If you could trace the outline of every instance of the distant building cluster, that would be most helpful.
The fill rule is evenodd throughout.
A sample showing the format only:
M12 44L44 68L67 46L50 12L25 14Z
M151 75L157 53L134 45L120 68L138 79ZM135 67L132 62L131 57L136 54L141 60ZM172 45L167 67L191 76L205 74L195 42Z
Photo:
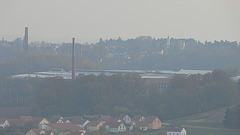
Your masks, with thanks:
M150 130L161 130L163 125L161 120L156 116L147 116L147 117L140 115L136 115L132 117L126 114L122 114L118 117L113 117L109 115L101 115L97 117L90 120L85 116L85 117L78 116L74 117L63 117L59 115L55 115L48 119L39 117L25 116L21 116L17 119L12 119L0 118L0 128L17 127L23 127L27 125L34 128L30 129L25 135L83 135L89 132L100 132L110 134L115 134L129 132L133 133L136 132L142 132ZM186 135L186 130L181 127L174 127L168 126L167 135Z
M170 84L170 79L175 75L183 75L187 76L195 74L199 74L203 75L207 73L211 73L213 71L207 70L183 70L183 69L179 71L167 71L161 70L163 71L149 70L91 70L80 69L76 70L76 75L80 74L89 75L97 75L95 76L102 74L109 76L118 73L126 74L129 73L134 73L140 75L141 77L142 78L146 80L146 84L149 85L153 85L151 84L157 85L160 91L167 89ZM35 72L31 74L24 74L14 75L11 77L15 78L19 78L34 77L43 78L56 77L60 77L64 79L70 79L72 78L72 74L70 70L70 72L67 72L62 69L52 69L52 70L45 72Z

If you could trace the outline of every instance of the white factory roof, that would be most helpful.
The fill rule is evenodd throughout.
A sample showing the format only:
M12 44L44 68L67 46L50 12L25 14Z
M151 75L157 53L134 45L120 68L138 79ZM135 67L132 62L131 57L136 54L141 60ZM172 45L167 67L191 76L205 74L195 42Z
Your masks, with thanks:
M142 78L168 78L174 75L184 75L199 74L203 74L210 73L213 71L207 70L184 70L182 69L178 71L162 70L163 71L159 70L96 70L78 69L80 70L76 70L76 75L81 74L88 75L92 74L97 75L103 74L108 75L110 75L118 73L135 73L139 74ZM45 72L35 72L31 74L24 74L14 75L11 77L16 78L35 77L43 78L56 77L61 77L65 79L71 79L71 71L67 72L61 69L55 69L57 70L52 70Z

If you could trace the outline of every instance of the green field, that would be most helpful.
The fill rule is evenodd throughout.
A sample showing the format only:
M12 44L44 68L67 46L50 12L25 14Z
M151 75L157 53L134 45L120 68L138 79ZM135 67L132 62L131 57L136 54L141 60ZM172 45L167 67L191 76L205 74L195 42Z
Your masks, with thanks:
M216 109L206 112L193 115L185 117L172 120L166 122L168 123L182 125L196 126L203 127L211 127L222 128L224 127L222 122L224 119L224 118L226 107L221 108L217 109Z
M186 127L187 133L187 135L240 135L240 130L226 129L220 129L212 128L204 127L206 128L202 127L204 128L194 127Z
M222 122L224 119L225 111L226 107L222 108L217 109L202 113L197 114L190 116L167 121L165 123L180 125L186 129L187 133L187 135L240 135L240 129L231 129L225 128ZM147 132L143 134L145 135L159 135L160 131L150 131L152 132ZM166 133L166 129L162 129L165 130Z

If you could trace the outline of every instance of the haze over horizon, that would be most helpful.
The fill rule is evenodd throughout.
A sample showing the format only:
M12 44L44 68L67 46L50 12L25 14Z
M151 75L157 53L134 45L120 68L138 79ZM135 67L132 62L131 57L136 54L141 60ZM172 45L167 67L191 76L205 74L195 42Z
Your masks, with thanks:
M29 26L29 41L36 41L63 42L71 42L71 38L75 37L77 42L87 42L91 43L97 41L101 38L106 39L116 39L120 37L124 39L134 38L140 36L150 36L154 38L163 38L168 36L175 38L193 38L202 42L218 40L240 41L240 0L152 0L133 0L129 1L125 0L103 0L99 1L95 0L72 0L68 1L62 0L43 0L39 1L29 0L1 0L0 9L0 38L4 38L7 40L14 40L15 38L24 36L24 27Z

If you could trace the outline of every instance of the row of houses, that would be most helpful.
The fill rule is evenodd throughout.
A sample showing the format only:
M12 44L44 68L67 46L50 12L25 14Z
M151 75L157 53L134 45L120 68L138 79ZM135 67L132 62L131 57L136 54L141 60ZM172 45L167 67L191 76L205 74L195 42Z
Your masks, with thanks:
M59 115L54 115L56 116L52 116L50 119L28 116L22 116L21 115L19 119L12 119L0 118L0 126L3 128L11 126L23 126L27 124L30 125L34 125L35 128L30 130L25 134L28 135L83 135L87 132L92 132L102 130L112 134L130 131L132 132L137 131L143 131L161 129L162 127L162 123L160 119L156 116L149 116L145 117L140 115L133 116L132 118L128 115L121 115L118 117L112 117L109 115L101 115L98 119L92 120L91 121L85 118L78 116L80 117L75 117L63 118L63 117ZM172 132L167 135L187 135L185 134L173 134Z

